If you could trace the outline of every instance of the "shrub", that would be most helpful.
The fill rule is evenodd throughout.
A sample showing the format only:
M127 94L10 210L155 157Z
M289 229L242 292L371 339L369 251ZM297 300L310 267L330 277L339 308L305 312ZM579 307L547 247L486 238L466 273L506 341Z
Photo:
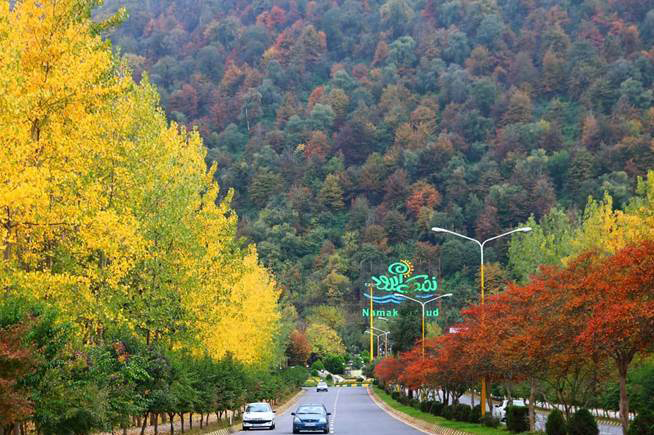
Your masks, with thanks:
M480 422L484 425L488 427L496 428L500 425L500 421L498 418L494 417L489 413L484 416L484 417L480 418Z
M528 415L529 410L528 407L518 406L510 406L506 408L507 429L510 431L516 433L524 432L529 430L529 426Z
M431 414L435 415L436 416L441 416L444 406L443 402L435 401L432 404L431 410Z
M393 391L391 394L391 398L394 400L399 402L400 400L400 392L398 391Z
M545 428L547 435L566 435L567 433L566 425L565 420L563 414L559 409L555 409L548 415Z
M334 374L343 374L345 367L345 362L343 357L339 355L328 355L324 357L324 365L326 370Z
M333 380L333 378L331 374L329 374L325 377L326 381L332 382Z
M456 404L452 406L452 415L455 420L466 422L470 421L471 406L464 404Z
M409 405L414 408L416 409L420 409L421 405L421 403L419 400L415 399L410 399Z
M595 419L589 410L583 408L577 410L570 418L567 429L569 435L597 435L600 433Z
M441 412L441 416L449 420L452 420L453 418L453 410L452 406L448 405L446 405L442 408Z
M325 370L325 367L322 361L321 360L317 360L312 363L311 368L313 370L317 370L321 371Z
M481 415L481 405L477 404L472 409L470 413L470 422L475 423L480 423Z
M420 403L420 409L422 412L429 413L431 409L433 402L431 401L424 401Z
M643 410L643 411L638 413L638 414L634 420L629 426L628 435L654 435L654 410Z
M315 377L319 376L319 374L318 370L314 369L312 369L311 372L311 376L317 376Z

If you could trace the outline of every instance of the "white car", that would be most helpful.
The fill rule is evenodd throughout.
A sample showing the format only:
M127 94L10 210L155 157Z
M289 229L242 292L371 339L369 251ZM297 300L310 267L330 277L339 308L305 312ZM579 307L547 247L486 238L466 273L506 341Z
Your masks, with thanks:
M517 406L526 407L527 405L524 400L520 399L513 399L510 401L506 398L502 403L502 404L494 408L493 415L498 418L502 421L506 421L506 411L507 407L512 406Z
M263 428L272 430L275 429L275 412L268 403L261 402L259 403L251 403L247 405L242 420L242 428L244 432L250 429Z
M320 382L317 384L316 391L318 392L323 391L328 392L328 385L324 382Z

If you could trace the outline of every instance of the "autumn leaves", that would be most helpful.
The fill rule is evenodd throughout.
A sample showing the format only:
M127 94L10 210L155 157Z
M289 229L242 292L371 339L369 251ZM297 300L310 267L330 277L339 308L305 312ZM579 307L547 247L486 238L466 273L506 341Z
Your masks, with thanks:
M0 279L3 297L28 297L49 302L60 311L63 320L73 322L86 343L101 341L107 328L122 325L147 342L162 342L219 358L228 352L246 363L269 363L278 330L278 291L274 280L259 264L255 248L243 248L236 240L236 216L230 205L231 193L221 193L214 179L215 168L206 169L205 150L198 134L168 123L158 103L159 96L145 78L140 85L131 80L129 72L115 59L109 46L94 31L99 25L91 22L89 11L74 0L53 3L25 0L12 6L3 1L0 12L0 113L0 219Z
M486 300L485 305L473 305L462 311L463 321L453 333L425 341L426 358L422 358L419 346L395 359L384 359L374 371L385 383L400 384L416 390L439 389L454 399L485 377L490 383L501 384L510 389L522 384L529 388L532 430L535 422L533 404L536 397L545 398L562 406L566 415L570 416L573 406L597 406L597 394L606 383L618 383L619 407L623 431L627 432L630 412L627 385L629 371L640 358L651 355L654 336L654 173L650 173L647 179L638 181L638 194L621 210L614 208L611 197L606 195L602 201L589 201L582 222L576 223L554 209L539 223L532 219L529 223L535 230L512 240L509 251L510 263L516 275L522 278Z

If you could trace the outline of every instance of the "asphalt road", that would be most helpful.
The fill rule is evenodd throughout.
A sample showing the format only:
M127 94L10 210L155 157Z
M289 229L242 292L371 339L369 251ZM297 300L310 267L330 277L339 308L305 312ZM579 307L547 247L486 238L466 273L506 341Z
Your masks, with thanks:
M241 434L252 434L260 431L269 434L292 434L292 419L291 412L294 412L299 404L318 403L324 404L328 411L332 413L330 423L330 433L346 435L359 435L363 434L378 435L415 435L423 433L395 419L387 414L370 399L366 387L341 387L339 388L330 388L328 392L317 393L314 389L306 389L305 393L299 398L298 402L287 411L276 416L276 429L272 431L268 430L252 430L245 432L237 432Z

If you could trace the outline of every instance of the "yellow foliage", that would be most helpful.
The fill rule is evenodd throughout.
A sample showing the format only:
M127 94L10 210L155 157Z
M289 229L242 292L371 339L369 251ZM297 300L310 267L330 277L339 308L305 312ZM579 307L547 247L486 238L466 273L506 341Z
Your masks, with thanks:
M258 264L255 250L251 248L243 261L242 270L233 272L236 276L233 284L227 288L227 293L223 295L207 295L215 298L207 298L202 305L197 306L203 319L201 323L201 336L211 357L219 358L230 352L239 360L249 363L266 363L266 357L272 354L273 338L277 331L280 315L277 304L279 293L274 282L267 271Z
M613 208L613 199L606 193L602 201L590 199L584 212L583 223L576 232L571 243L573 250L571 257L586 251L594 251L604 254L612 254L630 244L647 239L654 238L654 171L650 171L646 179L638 179L637 195L630 202L624 211Z
M274 340L279 319L277 301L279 294L269 273L258 264L254 247L244 252L236 241L236 214L229 208L231 194L218 201L219 188L214 179L215 168L206 169L206 151L197 132L190 133L166 121L155 90L146 81L134 83L125 67L114 60L110 46L92 31L99 27L92 23L82 3L76 0L20 0L10 9L8 0L0 2L0 143L0 293L18 293L45 300L59 308L63 318L76 323L87 342L99 340L107 326L121 322L149 340L160 340L221 356L230 351L245 362L265 361Z

